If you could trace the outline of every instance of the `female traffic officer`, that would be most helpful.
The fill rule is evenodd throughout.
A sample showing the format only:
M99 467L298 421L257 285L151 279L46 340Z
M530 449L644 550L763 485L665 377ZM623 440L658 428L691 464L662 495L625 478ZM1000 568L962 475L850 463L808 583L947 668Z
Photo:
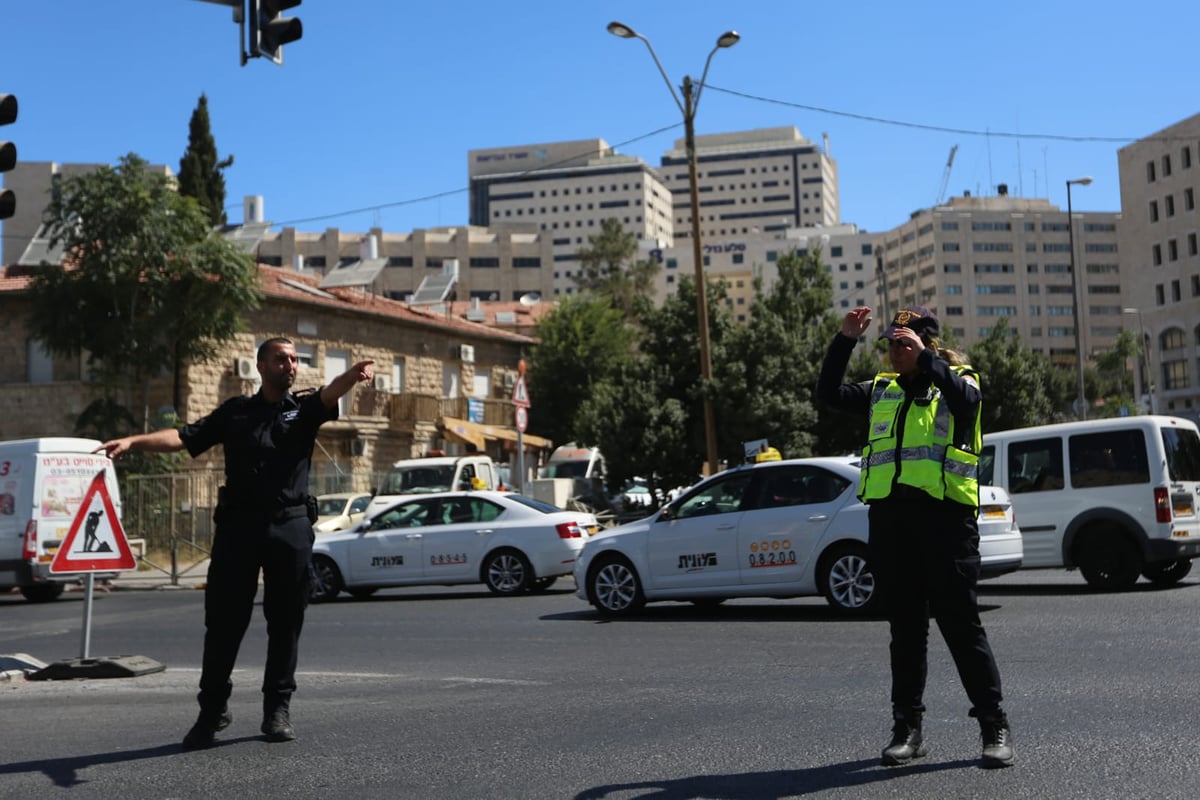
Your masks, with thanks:
M858 497L869 505L869 555L891 634L893 737L881 755L883 765L900 765L927 754L922 735L929 621L932 614L950 651L982 730L982 767L1009 767L1014 761L1009 724L1003 711L1000 676L978 612L976 584L980 568L976 463L981 444L980 413L982 397L977 374L953 352L939 348L939 322L927 308L912 306L899 311L881 337L888 339L892 372L880 372L871 382L841 383L855 345L871 324L870 307L857 307L847 314L824 359L818 385L818 397L829 405L861 413L869 419L868 443L864 453Z

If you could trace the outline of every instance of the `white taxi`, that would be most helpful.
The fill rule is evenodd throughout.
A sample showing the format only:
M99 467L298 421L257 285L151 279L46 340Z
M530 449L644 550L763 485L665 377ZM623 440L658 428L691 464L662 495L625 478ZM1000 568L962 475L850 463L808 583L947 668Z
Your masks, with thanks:
M546 589L559 576L569 574L585 540L599 529L593 514L567 511L521 495L490 491L461 491L419 495L374 512L354 528L318 537L313 546L310 598L315 601L333 600L343 590L355 597L366 597L381 588L428 584L437 585L483 583L496 595L509 595Z
M850 614L870 614L878 600L867 554L868 508L856 498L859 476L858 457L820 457L766 462L734 468L703 481L651 517L600 532L586 544L575 565L576 594L607 617L633 613L648 601L679 600L712 606L730 597L791 597L823 595L835 609ZM980 520L982 576L990 577L1017 569L1021 565L1022 543L1009 498L1003 489L981 486Z

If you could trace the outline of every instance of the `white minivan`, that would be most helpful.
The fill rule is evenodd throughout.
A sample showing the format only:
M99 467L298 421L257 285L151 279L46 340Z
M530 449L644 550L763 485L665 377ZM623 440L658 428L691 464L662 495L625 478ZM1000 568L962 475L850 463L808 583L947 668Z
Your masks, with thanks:
M979 465L979 483L995 484L1009 491L1024 539L1023 568L1055 567L1078 568L1089 585L1101 589L1117 590L1131 588L1140 575L1157 584L1170 586L1187 575L1200 548L1200 431L1193 422L1179 417L1149 415L1053 424L985 434Z
M0 591L8 591L15 587L31 602L42 602L55 599L63 592L65 583L77 580L79 576L67 575L50 576L49 567L60 544L67 535L91 482L100 471L105 472L105 483L116 512L120 514L120 494L111 460L102 453L95 453L102 443L94 439L63 437L50 437L0 442Z

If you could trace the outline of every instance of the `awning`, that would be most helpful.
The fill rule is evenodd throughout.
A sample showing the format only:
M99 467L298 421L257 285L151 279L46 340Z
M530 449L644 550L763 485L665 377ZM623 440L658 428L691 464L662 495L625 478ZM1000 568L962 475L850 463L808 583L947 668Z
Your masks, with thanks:
M439 424L445 435L453 439L473 446L480 452L485 450L486 440L502 440L516 442L520 436L524 447L528 449L549 449L553 443L546 438L527 433L521 434L514 428L505 426L486 425L449 417L442 417Z

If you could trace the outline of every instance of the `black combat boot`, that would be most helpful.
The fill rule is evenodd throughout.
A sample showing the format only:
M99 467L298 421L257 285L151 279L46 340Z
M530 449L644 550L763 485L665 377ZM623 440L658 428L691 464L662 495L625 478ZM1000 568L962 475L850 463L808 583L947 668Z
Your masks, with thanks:
M894 715L893 735L890 743L882 752L881 763L885 766L895 766L905 764L928 753L923 741L922 734L922 718L920 714L902 714L898 713Z
M989 769L1001 768L1013 765L1015 761L1015 755L1012 743L1011 731L1006 716L1002 711L994 714L979 717L981 731L982 745L981 767Z
M261 727L261 731L269 742L283 742L295 740L296 734L290 722L289 709L285 706L265 713Z
M215 740L215 733L227 728L232 723L232 716L227 706L216 714L202 710L194 724L183 739L182 746L184 750L193 750L211 747Z

